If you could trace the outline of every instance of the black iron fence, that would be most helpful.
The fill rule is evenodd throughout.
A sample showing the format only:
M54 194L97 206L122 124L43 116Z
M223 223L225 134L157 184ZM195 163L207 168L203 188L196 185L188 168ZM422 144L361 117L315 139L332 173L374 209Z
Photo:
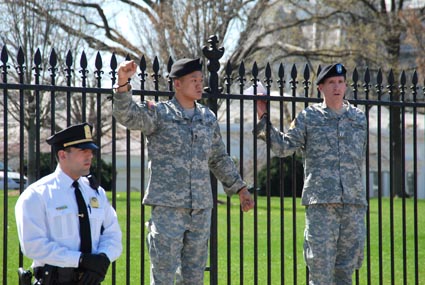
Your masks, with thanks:
M30 266L20 252L12 216L16 196L25 189L27 181L32 182L39 178L42 166L41 153L51 151L44 142L46 137L57 130L73 123L88 121L94 125L97 143L103 147L96 155L97 162L109 157L112 168L111 202L115 208L121 192L126 194L120 219L124 233L124 251L122 256L112 267L107 284L146 284L149 263L144 246L144 222L149 214L140 204L145 185L145 159L144 138L142 134L125 130L118 126L111 114L111 88L116 80L117 58L113 53L106 69L99 53L94 59L95 71L90 75L87 56L83 52L76 67L71 51L66 55L65 61L60 63L54 49L45 62L38 50L34 55L32 66L25 66L25 58L21 49L13 59L4 45L1 52L0 68L2 75L1 83L2 143L0 148L4 170L0 188L4 189L2 199L2 283L17 283L16 266ZM203 101L215 111L220 121L227 150L238 163L241 174L255 189L263 187L265 192L252 191L257 205L249 214L243 214L237 206L238 201L221 196L220 185L212 176L215 203L210 244L210 259L206 274L209 284L306 284L309 276L302 255L303 208L298 200L296 188L302 179L296 175L296 155L290 159L291 196L285 196L285 183L271 184L272 176L284 177L287 170L282 161L274 172L271 165L273 153L261 142L257 142L250 132L257 122L255 96L243 93L250 86L255 95L264 86L273 122L283 131L299 111L312 103L321 101L321 95L311 86L313 69L306 64L299 78L297 65L269 64L260 69L255 62L248 72L242 62L235 70L229 62L220 68L219 60L223 54L215 37L211 37L203 50L207 71L207 81ZM425 230L420 225L424 223L425 200L425 118L424 87L420 86L418 74L414 71L409 74L390 71L386 77L380 69L350 68L348 82L351 88L345 98L364 110L368 120L369 135L367 157L364 169L364 184L370 206L367 215L367 237L364 266L354 276L355 284L425 284ZM164 70L156 57L149 66L143 56L138 63L140 72L132 81L135 96L139 99L163 100L173 96L171 80L161 74L169 72L173 62L171 57ZM265 171L267 177L265 185L259 185L258 178L259 171ZM135 159L139 162L137 182L133 181L135 173L131 167ZM140 244L137 258L131 250L135 243ZM271 196L272 188L279 187L279 197ZM135 189L140 192L139 201L132 201ZM101 163L97 163L96 175L101 178ZM136 206L140 217L130 216ZM18 169L16 174L7 167ZM56 164L51 156L50 165ZM12 187L17 189L13 197ZM81 76L76 76L75 68ZM120 183L119 175L124 177Z

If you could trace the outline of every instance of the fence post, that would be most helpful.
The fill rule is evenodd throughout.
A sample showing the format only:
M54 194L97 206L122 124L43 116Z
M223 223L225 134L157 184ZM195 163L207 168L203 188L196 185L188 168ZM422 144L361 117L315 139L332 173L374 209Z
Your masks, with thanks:
M224 47L217 48L218 41L217 36L213 35L214 36L210 36L207 42L210 44L210 47L204 46L202 50L204 55L208 59L207 68L209 72L208 87L204 88L206 92L212 94L220 94L223 88L219 87L218 73L217 73L220 67L219 59L223 56L224 52ZM214 113L217 113L217 98L208 98L208 104L211 109Z
M222 90L218 83L218 71L220 67L219 59L224 55L224 47L217 48L218 39L214 35L209 37L208 42L211 47L204 46L202 50L204 55L208 59L207 68L209 72L208 85L204 90L213 95L221 94ZM217 180L211 173L211 184L213 193L214 207L212 213L210 243L210 264L209 268L210 274L210 284L218 284L217 261L218 261L217 242L217 211L215 205L217 205ZM217 98L213 96L208 99L208 105L213 112L217 114L218 105L217 104Z

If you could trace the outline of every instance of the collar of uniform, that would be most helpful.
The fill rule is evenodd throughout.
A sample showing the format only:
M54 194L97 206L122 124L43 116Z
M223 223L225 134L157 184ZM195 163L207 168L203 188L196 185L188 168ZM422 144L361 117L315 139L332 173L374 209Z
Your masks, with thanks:
M343 103L343 109L344 107L347 111L349 109L350 103L346 100L344 100ZM328 108L328 107L325 101L322 101L321 104L321 108L324 109Z
M328 106L327 106L325 101L322 101L320 105L321 108L323 113L324 113L327 118L333 118L335 115L336 117L335 112L330 112ZM349 102L345 100L343 102L343 108L347 109L345 110L347 111L342 114L344 116L350 116L349 112L348 111L350 110L350 106L351 106Z
M75 181L65 173L61 168L59 164L58 164L55 171L58 180L58 184L62 185L60 186L65 186L65 187L74 189L72 185L72 183Z
M175 97L173 97L169 102L173 104L175 107L177 115L183 118L187 117L185 115L184 109ZM202 121L203 117L202 115L201 117L201 112L199 106L200 105L196 102L194 102L194 112L193 119L199 119L199 117Z

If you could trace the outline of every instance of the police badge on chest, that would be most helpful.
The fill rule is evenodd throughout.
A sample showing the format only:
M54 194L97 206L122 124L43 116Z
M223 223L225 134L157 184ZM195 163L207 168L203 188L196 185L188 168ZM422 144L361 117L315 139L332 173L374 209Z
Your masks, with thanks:
M99 202L97 198L95 197L91 197L90 200L90 204L91 208L99 208Z

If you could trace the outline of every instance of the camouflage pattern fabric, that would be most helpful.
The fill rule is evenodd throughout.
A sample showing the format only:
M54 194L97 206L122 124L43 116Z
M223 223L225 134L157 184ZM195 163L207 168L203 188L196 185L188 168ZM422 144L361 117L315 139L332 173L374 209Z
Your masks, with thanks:
M210 235L211 213L211 209L199 210L153 206L151 214L151 218L147 224L148 234L146 239L151 261L151 279L151 285L173 284L178 265L181 264L180 270L181 277L176 284L197 285L204 283L204 270L206 265L208 254L208 240ZM184 240L184 248L182 240Z
M304 183L302 195L302 204L306 206L306 224L304 242L304 257L310 273L309 285L326 284L351 284L351 278L353 271L362 265L365 234L364 219L367 203L364 188L362 182L362 170L365 157L367 141L367 121L362 111L344 101L343 111L339 113L332 111L323 103L311 105L301 112L297 116L286 133L281 132L270 124L265 117L259 122L255 131L257 138L267 141L267 130L269 130L269 144L273 152L280 157L291 155L297 150L301 150L303 156L304 174Z
M195 103L195 111L192 120L185 115L184 110L175 98L165 102L154 103L145 101L139 104L131 100L131 96L129 92L114 94L113 114L117 121L130 129L142 130L147 138L149 176L149 183L143 200L143 204L198 209L213 208L213 202L209 171L211 170L215 176L223 185L224 191L230 196L246 185L226 151L215 115L211 110L201 104Z
M152 216L148 224L147 242L151 261L151 284L173 284L175 279L184 284L203 284L204 271L208 253L208 241L210 234L211 212L213 201L210 179L210 170L221 183L228 196L235 194L246 185L226 151L215 115L209 108L194 102L194 112L191 119L175 98L165 102L141 102L140 104L132 101L130 92L114 94L113 114L117 121L129 128L141 130L147 138L149 177L149 183L142 202L146 205L152 205ZM176 276L176 269L180 270Z
M297 150L301 150L303 155L304 175L304 184L302 196L302 204L306 205L322 203L343 203L367 205L361 177L367 142L367 121L362 111L345 102L345 112L339 115L331 111L322 103L311 105L297 116L286 133L282 133L270 125L270 145L273 152L280 157L291 155ZM266 140L267 118L263 118L258 124L256 132L258 138Z
M339 204L314 204L306 207L306 223L304 235L304 259L310 271L310 285L348 284L352 284L352 275L355 269L359 269L363 261L363 252L365 237L365 229L364 216L366 212L366 206L361 205Z

